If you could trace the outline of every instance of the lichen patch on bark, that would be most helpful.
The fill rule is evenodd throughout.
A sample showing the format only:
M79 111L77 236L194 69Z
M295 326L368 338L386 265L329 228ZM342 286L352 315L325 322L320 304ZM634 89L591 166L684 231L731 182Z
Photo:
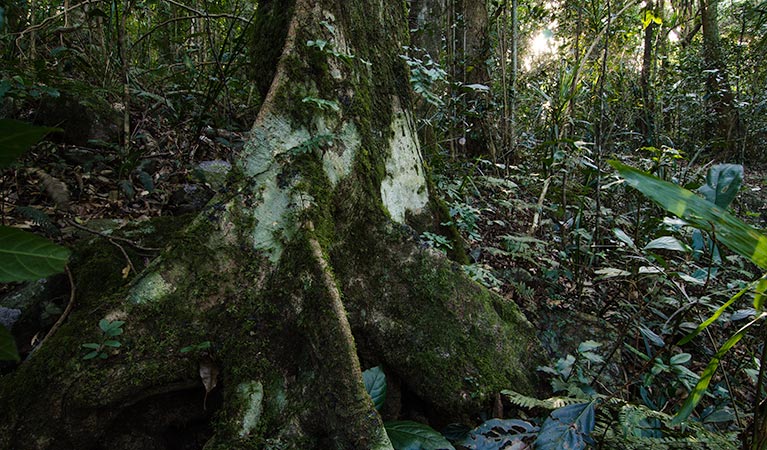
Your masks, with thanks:
M154 302L158 301L175 290L174 286L165 281L161 274L155 272L151 272L140 278L130 290L128 296L129 302L136 304L141 304Z
M264 389L262 383L255 381L241 383L237 390L243 402L244 406L241 422L241 428L238 435L243 438L251 434L258 424L262 413L262 406L264 395Z
M386 177L381 184L381 195L383 203L393 220L400 223L405 223L406 212L420 214L429 201L428 192L422 166L415 127L411 113L400 107L398 97L392 99L394 110L392 129L393 135L390 142L390 151L386 161Z

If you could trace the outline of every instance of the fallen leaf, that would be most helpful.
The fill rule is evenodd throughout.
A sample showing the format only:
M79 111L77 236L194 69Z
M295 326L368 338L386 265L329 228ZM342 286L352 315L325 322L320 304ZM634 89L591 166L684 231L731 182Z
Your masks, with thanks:
M219 373L219 369L210 358L205 358L200 362L199 371L200 376L206 391L203 408L206 409L207 395L217 386L217 377Z

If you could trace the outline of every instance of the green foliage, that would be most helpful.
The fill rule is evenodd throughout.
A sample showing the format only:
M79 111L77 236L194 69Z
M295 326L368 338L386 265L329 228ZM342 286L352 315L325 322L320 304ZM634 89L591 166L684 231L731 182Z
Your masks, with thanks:
M340 107L336 101L329 100L307 96L302 99L302 103L306 103L311 105L322 111L329 111L338 112L340 111Z
M386 399L386 380L383 371L380 367L378 366L368 369L363 372L363 379L366 390L371 397L376 410L380 411Z
M32 280L46 277L63 271L70 254L68 249L54 244L47 240L30 233L6 226L0 226L0 282L12 282ZM22 122L0 119L0 169L5 168L52 129L31 126ZM0 325L0 360L9 359L18 361L19 357L12 336L8 330Z
M434 248L446 254L450 250L453 248L450 239L444 236L426 231L421 234L421 239L424 243L430 247Z
M461 446L471 450L499 450L521 446L521 448L527 448L525 442L530 442L535 438L539 430L539 428L525 421L514 419L500 420L502 419L491 419L470 431L463 437L457 441Z
M426 425L417 422L409 421L390 421L385 424L386 430L390 440L395 450L454 450L454 447L442 435Z
M180 349L180 353L193 353L202 352L206 351L210 349L212 345L210 341L204 341L197 344L192 345L184 347Z
M625 179L628 185L635 188L667 210L696 227L712 234L719 241L735 252L750 259L760 267L767 268L767 238L752 227L737 219L721 207L704 199L681 187L662 180L616 161L609 162ZM722 192L722 201L730 197Z
M6 226L0 226L0 282L27 281L46 277L63 271L70 254L69 250L60 246L56 245L45 239L30 233Z
M750 259L764 269L767 262L767 237L727 213L725 209L734 199L743 177L742 167L729 165L716 166L709 171L706 185L699 190L707 197L706 201L682 188L616 162L610 162L631 185L658 203L665 209L690 222L698 228L708 231L735 252ZM741 327L724 342L711 359L696 385L673 421L671 425L678 425L688 419L696 405L701 401L722 359L745 335L752 327L767 318L767 313L762 310L765 287L764 278L741 290L715 312L711 317L680 341L679 346L689 342L720 317L722 313L744 294L757 288L754 298L756 317Z
M387 434L395 450L455 450L453 446L439 433L427 425L411 421L389 421L384 423ZM363 379L367 393L370 395L377 410L382 409L386 395L386 379L383 370L379 367L374 367L363 372Z
M107 352L110 349L116 349L122 346L121 342L113 338L123 334L124 330L122 328L124 321L110 321L106 319L101 319L98 325L101 332L101 338L99 342L83 343L81 347L90 351L83 356L84 361L96 358L107 359L109 355Z
M594 441L590 436L595 426L595 413L596 401L570 405L554 410L542 425L535 443L535 448L540 450L585 449L587 445L593 445Z
M336 138L336 134L320 134L303 142L299 145L288 150L288 153L293 156L320 152L325 150L328 146L332 145Z
M421 49L415 49L405 46L403 50L423 53L423 60L407 54L399 55L410 68L410 83L414 92L420 96L429 104L435 107L444 107L444 102L437 90L439 85L447 82L448 78L447 72L441 68L438 62L434 61L430 55Z

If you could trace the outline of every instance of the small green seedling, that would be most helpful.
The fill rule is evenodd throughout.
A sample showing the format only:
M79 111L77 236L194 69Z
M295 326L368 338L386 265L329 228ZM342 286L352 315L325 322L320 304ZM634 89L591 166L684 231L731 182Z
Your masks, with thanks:
M124 321L110 321L106 319L99 320L99 327L102 333L101 342L99 343L94 342L82 344L81 346L86 349L91 350L83 356L84 361L96 358L105 359L109 356L106 350L110 348L117 348L121 347L121 343L113 338L120 335L125 331L122 328Z
M211 341L204 341L197 344L184 347L180 349L181 354L182 353L199 352L207 350L211 347Z

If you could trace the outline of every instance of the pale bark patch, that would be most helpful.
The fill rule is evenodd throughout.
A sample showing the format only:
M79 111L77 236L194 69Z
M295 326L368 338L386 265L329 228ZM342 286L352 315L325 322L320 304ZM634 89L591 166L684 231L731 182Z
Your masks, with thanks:
M392 125L393 136L390 142L390 148L389 155L386 161L386 177L381 184L381 195L383 203L393 220L399 223L404 223L406 212L420 213L428 202L428 192L422 166L418 141L413 120L411 113L402 109L398 99L394 96L393 103L394 111Z

